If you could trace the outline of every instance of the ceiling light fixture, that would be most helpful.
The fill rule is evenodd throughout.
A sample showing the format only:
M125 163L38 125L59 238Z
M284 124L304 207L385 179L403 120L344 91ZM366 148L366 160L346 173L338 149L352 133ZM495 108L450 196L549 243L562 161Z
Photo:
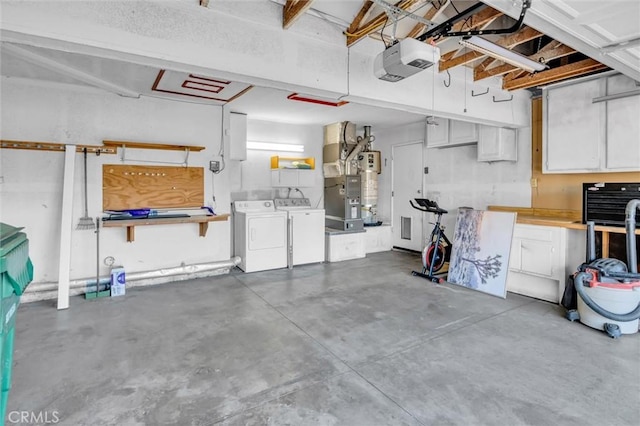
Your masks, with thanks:
M469 37L464 37L460 40L460 44L470 49L484 54L527 71L530 73L541 71L549 67L542 63L534 61L518 53L503 47L483 38L476 36L471 36Z
M304 145L296 144L288 144L268 142L251 141L247 141L247 149L254 150L261 150L283 152L295 152L300 153L304 152Z

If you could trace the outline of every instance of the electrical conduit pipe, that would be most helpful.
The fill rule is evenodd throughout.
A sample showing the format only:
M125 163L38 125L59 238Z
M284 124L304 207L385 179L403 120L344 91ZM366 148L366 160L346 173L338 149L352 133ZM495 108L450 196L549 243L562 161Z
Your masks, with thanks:
M157 280L153 284L157 284L168 281L161 279L167 277L184 276L183 279L195 278L204 273L218 270L222 271L229 270L240 263L241 259L237 256L228 260L215 262L187 265L170 268L166 268L150 271L134 272L126 273L126 283L145 280ZM33 283L25 293L26 301L42 300L55 297L58 287L58 283ZM79 279L70 281L70 289L79 289L90 291L96 284L96 278ZM100 284L106 284L110 282L110 277L100 278ZM48 298L48 293L55 293ZM74 293L77 294L84 293L85 291Z

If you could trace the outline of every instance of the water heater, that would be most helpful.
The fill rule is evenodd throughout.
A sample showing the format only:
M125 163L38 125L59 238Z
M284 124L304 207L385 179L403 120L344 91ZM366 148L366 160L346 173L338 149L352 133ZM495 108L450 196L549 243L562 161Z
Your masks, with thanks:
M364 224L377 224L378 177L378 175L381 171L381 155L379 151L365 151L360 154L359 159L361 182L361 214Z

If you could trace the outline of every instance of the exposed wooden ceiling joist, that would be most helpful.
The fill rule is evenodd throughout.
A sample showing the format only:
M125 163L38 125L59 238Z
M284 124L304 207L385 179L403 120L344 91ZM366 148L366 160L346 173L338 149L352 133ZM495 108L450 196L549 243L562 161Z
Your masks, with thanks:
M567 56L576 52L573 48L554 41L548 44L557 46L546 50L541 50L533 55L527 56L530 60L539 61L544 58L544 62L547 63L552 60ZM474 69L474 81L476 81L493 76L503 75L513 71L518 70L518 68L512 65L508 64L499 65L489 69L483 69L482 64Z
M543 34L529 27L525 27L517 32L503 37L495 43L499 45L510 49L521 44L542 36ZM442 56L439 67L439 71L441 72L451 68L469 63L486 55L476 51L471 51L457 57L452 57L457 52L451 52Z
M607 66L592 59L586 59L581 61L533 74L503 82L503 90L510 90L524 89L544 85L598 71L607 69Z
M305 12L310 8L314 0L287 0L283 8L283 28L287 29Z
M348 28L347 31L348 34L352 34L357 31L361 23L365 17L369 12L373 5L373 0L365 0L360 10Z
M376 31L382 27L387 20L387 16L385 12L383 12L367 22L362 27L358 26L355 31L346 31L347 39L347 45L348 47L371 33ZM421 0L401 0L394 5L404 10L408 10L413 6L421 2ZM355 25L353 24L360 25L356 21L360 15L360 12L349 27L350 29ZM365 8L364 4L361 11Z

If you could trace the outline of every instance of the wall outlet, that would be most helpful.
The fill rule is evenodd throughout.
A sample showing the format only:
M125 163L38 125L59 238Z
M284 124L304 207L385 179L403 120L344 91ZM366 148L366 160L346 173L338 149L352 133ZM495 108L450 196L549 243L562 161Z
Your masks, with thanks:
M533 178L530 180L530 184L531 188L536 188L538 187L538 183L537 178Z
M216 173L220 171L220 161L214 160L215 161L210 161L209 166L210 171L214 173Z

